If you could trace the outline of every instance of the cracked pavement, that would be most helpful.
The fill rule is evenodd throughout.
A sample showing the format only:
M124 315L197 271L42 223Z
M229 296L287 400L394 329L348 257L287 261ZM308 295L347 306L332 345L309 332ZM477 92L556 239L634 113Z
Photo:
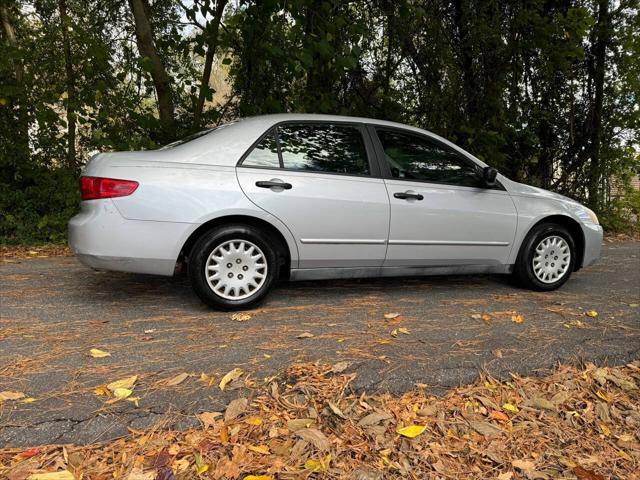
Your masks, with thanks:
M429 393L441 394L447 388L474 381L482 370L499 378L507 378L510 372L526 375L541 374L561 362L593 361L599 364L623 364L640 356L640 241L606 243L600 263L576 273L561 290L545 294L515 288L507 277L491 276L409 278L282 283L261 307L249 312L252 318L243 322L233 321L230 313L209 310L194 296L184 275L173 278L91 271L70 257L4 261L0 266L0 391L17 391L35 399L31 404L12 400L0 404L0 447L63 443L84 444L109 440L127 434L128 429L141 430L153 427L183 429L198 425L195 413L224 410L226 403L240 395L251 395L251 386L221 392L217 385L224 373L239 366L257 385L295 361L347 362L357 376L352 386L359 391L401 393L421 382ZM94 387L132 375L139 376L133 395L139 398L139 408L127 400L109 404L94 392ZM165 382L183 371L193 375L177 386L167 386ZM109 351L112 356L99 359L88 355L91 347ZM197 379L203 372L215 379L210 387ZM520 325L510 319L515 313L525 316ZM399 312L397 319L384 319L384 313ZM409 333L392 336L393 331L405 327ZM599 313L594 319L584 314L592 309ZM310 338L296 338L305 331L315 335ZM477 317L485 312L491 317L487 322Z

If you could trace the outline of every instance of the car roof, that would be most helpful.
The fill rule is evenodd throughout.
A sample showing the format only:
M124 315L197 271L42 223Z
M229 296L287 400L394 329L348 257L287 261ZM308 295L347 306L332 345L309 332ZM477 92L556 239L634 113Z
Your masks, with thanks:
M235 166L242 155L268 130L277 124L290 121L297 121L306 122L310 121L359 123L392 127L427 135L436 139L478 163L484 166L483 162L449 141L429 131L414 126L383 120L361 117L321 114L299 113L281 113L247 117L219 126L207 134L171 149L165 150L161 153L178 157L174 160L189 163L209 164L224 166Z

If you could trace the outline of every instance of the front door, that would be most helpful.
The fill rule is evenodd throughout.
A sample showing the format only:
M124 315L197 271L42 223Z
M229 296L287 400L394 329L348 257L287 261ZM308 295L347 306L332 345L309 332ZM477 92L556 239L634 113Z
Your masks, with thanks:
M515 207L509 195L502 187L488 188L478 175L479 166L455 150L434 138L404 130L375 127L376 132L388 177L385 181L388 190L391 206L391 222L385 266L441 266L468 265L495 266L507 263L516 231L517 217Z
M374 177L378 167L369 161L372 155L371 147L365 142L364 127L357 124L312 122L286 122L269 131L241 163L236 171L241 188L253 203L281 220L293 234L299 250L299 268L380 267L384 261L389 223L389 200L383 179Z

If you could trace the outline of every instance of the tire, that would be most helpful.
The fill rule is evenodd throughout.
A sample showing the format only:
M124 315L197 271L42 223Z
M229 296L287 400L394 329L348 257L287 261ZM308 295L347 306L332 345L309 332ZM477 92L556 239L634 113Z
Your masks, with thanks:
M274 244L264 232L254 226L237 224L219 227L204 234L194 245L189 256L188 267L189 277L194 291L205 304L220 310L236 310L249 308L261 302L279 277L280 262ZM259 259L254 258L259 255Z
M534 227L524 240L516 261L514 274L519 283L526 288L539 291L552 291L562 286L570 277L574 269L576 260L576 251L574 239L565 227L551 223L543 223ZM568 260L564 255L568 249ZM537 257L534 268L534 259L537 255ZM539 252L535 251L539 248Z

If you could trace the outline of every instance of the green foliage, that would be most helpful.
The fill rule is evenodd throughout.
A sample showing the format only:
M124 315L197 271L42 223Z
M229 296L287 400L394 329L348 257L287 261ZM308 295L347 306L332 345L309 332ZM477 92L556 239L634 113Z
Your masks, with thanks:
M611 198L608 186L640 171L637 150L640 143L640 20L638 0L527 1L455 0L436 2L375 0L367 1L315 0L242 0L235 2L216 0L142 0L152 29L152 40L168 77L174 120L169 134L159 120L158 95L149 58L141 54L129 2L82 0L0 0L2 18L0 68L0 238L4 241L47 241L64 239L66 221L77 205L76 183L80 167L97 151L151 149L204 126L243 116L280 112L311 112L367 116L413 124L435 132L455 142L515 180L540 185L597 206L608 228L624 228L637 210L637 194ZM217 84L202 82L205 59L215 45L214 75ZM604 61L603 95L598 99L597 59ZM214 18L219 5L224 7L221 25ZM75 141L68 126L76 122ZM203 113L197 111L202 99L206 100ZM68 17L60 17L64 5Z

